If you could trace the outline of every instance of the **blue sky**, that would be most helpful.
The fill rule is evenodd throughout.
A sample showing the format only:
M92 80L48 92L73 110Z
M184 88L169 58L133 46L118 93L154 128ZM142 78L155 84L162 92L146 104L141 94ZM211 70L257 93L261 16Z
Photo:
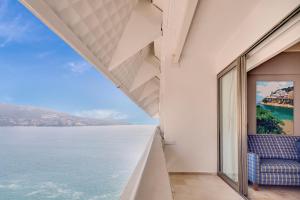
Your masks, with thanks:
M55 110L85 116L91 116L108 119L120 119L125 120L131 123L142 124L152 124L158 121L151 118L118 89L106 78L89 64L70 47L43 24L35 17L21 4L15 0L0 0L0 102L5 103L27 105L49 108Z

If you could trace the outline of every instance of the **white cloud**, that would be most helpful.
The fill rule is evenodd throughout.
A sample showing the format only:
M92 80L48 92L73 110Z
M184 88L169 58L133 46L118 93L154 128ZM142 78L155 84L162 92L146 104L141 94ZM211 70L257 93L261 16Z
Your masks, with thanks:
M114 110L104 109L97 109L93 110L86 110L73 113L77 116L82 117L83 117L99 119L104 120L123 120L128 119L128 115L125 114Z
M75 73L79 73L80 74L85 72L89 70L90 68L91 70L91 65L89 63L82 61L78 62L69 62L68 65L71 71Z

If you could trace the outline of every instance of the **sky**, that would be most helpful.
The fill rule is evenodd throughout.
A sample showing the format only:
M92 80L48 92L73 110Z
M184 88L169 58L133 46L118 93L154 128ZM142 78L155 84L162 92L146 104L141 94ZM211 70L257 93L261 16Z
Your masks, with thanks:
M290 87L291 87L294 85L293 81L257 81L256 84L256 103L260 103L263 99L264 98L268 96L273 92L279 89Z
M102 119L123 120L133 124L156 124L157 120L151 118L141 109L137 106L121 91L114 86L114 84L92 66L40 21L20 3L16 0L0 0L0 103L4 103L35 106L87 117L92 117Z

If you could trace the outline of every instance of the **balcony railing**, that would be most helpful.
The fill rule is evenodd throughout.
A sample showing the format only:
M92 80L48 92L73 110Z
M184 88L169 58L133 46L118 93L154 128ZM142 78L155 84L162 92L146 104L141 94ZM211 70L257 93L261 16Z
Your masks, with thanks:
M120 199L123 200L172 200L172 194L167 170L163 151L162 144L162 138L160 134L160 129L156 127L155 133L151 137L147 145L146 149L136 167L125 188L123 191Z

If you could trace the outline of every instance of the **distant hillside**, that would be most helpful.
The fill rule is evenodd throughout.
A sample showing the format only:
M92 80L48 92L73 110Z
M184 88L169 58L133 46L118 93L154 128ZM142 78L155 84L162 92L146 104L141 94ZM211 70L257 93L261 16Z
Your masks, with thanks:
M38 108L29 106L22 106L6 104L0 104L0 126L97 126L106 125L127 124L121 121L113 120L105 120L86 118L74 116L64 113L57 112L45 109Z

